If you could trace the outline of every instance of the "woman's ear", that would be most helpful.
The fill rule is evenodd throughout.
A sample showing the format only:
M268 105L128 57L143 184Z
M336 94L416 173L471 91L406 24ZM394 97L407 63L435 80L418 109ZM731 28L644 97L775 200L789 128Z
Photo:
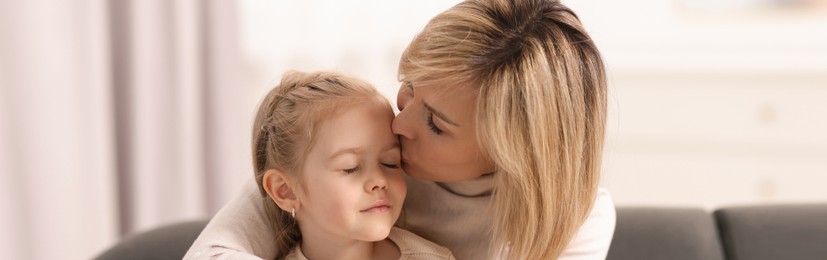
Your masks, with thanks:
M270 169L265 172L262 181L262 185L268 194L281 209L290 212L295 209L298 210L300 205L299 201L291 187L292 183L287 175L282 171L275 169Z

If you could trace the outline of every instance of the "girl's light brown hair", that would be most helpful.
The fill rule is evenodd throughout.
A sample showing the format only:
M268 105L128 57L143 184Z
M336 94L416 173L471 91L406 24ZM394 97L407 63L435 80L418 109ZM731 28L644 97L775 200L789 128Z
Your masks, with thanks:
M417 84L451 87L470 84L476 87L477 101L475 110L479 143L496 165L494 203L493 248L510 259L556 259L576 234L590 211L596 195L603 147L606 112L606 82L604 68L599 52L574 13L558 1L546 0L471 0L462 2L433 18L403 53L400 63L400 80Z
M277 259L283 258L302 240L298 224L289 212L281 210L269 196L264 188L263 177L267 170L276 169L292 177L294 190L302 187L299 176L306 156L313 144L316 126L323 120L332 116L346 107L361 103L370 102L390 107L388 101L368 83L355 78L332 72L305 73L292 71L284 74L280 83L267 94L258 109L254 123L252 139L254 174L263 199L264 208L275 235Z

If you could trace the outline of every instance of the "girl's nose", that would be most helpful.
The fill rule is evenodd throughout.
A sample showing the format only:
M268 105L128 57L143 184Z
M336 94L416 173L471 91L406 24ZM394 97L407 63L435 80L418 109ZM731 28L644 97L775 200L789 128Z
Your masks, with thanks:
M366 183L366 192L370 192L382 189L387 191L388 187L388 182L387 178L381 168L377 168L373 169L367 182Z

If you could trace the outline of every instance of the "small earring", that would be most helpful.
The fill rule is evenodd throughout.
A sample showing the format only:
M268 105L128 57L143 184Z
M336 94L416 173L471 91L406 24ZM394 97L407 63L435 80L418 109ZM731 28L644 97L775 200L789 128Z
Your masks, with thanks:
M295 217L295 208L292 208L291 210L291 214L294 219Z

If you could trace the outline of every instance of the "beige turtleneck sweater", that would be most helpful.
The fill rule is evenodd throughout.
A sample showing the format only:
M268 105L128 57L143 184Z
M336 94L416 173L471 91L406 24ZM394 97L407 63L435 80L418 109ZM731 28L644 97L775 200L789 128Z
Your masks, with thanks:
M489 249L493 216L493 211L489 202L491 198L490 193L493 183L493 178L489 176L470 181L447 184L439 184L429 181L421 181L410 178L406 179L408 186L408 195L405 200L404 213L397 223L404 228L427 239L450 249L457 259L488 259L492 254Z

